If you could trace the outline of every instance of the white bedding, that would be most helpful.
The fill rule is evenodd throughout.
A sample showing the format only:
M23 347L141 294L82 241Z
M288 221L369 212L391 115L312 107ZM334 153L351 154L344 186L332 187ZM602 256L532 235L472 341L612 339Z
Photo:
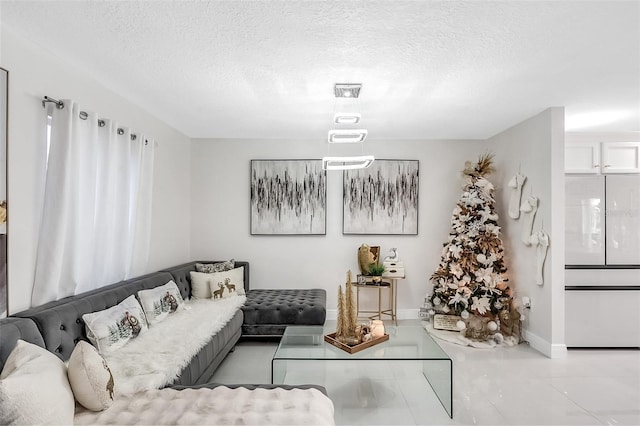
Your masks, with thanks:
M101 412L92 412L79 407L74 418L74 424L162 425L230 425L234 424L247 425L334 425L334 409L332 401L317 389L294 389L290 390L278 389L260 389L250 390L243 388L232 389L222 386L211 389L187 389L179 391L169 388L142 392L126 398L117 398L111 407Z
M246 301L245 295L214 301L210 299L196 300L185 303L186 309L176 312L158 324L151 326L148 330L116 351L104 355L114 378L116 396L127 395L146 390L162 388L173 382L184 368L206 343L232 319L236 312Z

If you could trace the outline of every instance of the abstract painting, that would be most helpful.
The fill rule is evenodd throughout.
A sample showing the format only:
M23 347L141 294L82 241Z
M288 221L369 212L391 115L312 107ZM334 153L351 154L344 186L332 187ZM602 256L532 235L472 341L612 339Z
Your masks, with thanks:
M251 235L326 235L326 172L322 168L322 160L251 160L251 203L250 221Z
M400 235L418 235L418 198L419 160L376 160L369 168L343 171L343 234L377 234Z

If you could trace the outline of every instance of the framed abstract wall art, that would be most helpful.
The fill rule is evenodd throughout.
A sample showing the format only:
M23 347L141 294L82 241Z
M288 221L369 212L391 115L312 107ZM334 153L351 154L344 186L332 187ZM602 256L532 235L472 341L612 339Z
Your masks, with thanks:
M250 193L250 229L251 235L326 235L326 171L322 169L322 160L251 160Z
M376 160L370 167L365 169L347 170L343 172L343 234L376 234L399 235L418 235L418 202L419 160Z

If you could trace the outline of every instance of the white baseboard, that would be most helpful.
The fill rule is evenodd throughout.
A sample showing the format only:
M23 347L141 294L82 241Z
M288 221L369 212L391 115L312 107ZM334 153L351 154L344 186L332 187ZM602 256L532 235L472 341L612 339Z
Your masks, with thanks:
M565 344L553 344L540 337L533 333L527 330L524 330L523 335L524 339L528 342L531 347L546 356L553 359L558 358L562 358L566 357L567 353L567 348Z
M418 319L419 309L398 309L397 315L399 320L410 319ZM327 313L326 318L328 320L337 320L337 309L327 309ZM383 314L383 319L387 319L389 317Z

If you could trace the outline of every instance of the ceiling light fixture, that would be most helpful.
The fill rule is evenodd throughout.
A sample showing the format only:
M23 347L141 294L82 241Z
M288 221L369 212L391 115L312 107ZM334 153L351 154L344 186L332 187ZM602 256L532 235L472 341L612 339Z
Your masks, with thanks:
M361 156L327 156L322 159L322 168L325 170L351 170L367 168L374 162L375 158L371 155L364 155L364 151ZM368 133L366 129L334 129L328 131L328 154L330 154L330 148L332 144L355 144L359 143L362 149L363 145ZM339 83L334 85L334 93L336 98L345 98L358 99L363 84ZM361 114L352 112L343 112L337 113L334 108L334 125L344 125L353 126L360 123L361 118ZM338 100L335 101L337 106Z
M356 83L357 84L349 83L337 83L334 87L334 93L336 98L358 98L360 91L362 87L362 84Z
M349 129L335 130L336 129L328 131L328 143L359 143L364 142L367 136L368 132L364 129Z
M350 170L366 168L370 166L374 162L375 158L371 154L366 156L335 157L324 157L322 160L322 168L325 170Z
M354 125L359 123L361 119L361 114L357 113L336 113L334 116L334 124L343 124Z

